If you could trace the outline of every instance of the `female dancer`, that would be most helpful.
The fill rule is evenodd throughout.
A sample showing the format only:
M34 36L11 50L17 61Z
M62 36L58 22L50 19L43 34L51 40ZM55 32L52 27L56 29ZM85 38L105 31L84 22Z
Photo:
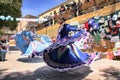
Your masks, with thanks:
M50 67L60 70L65 70L72 69L81 65L81 64L85 64L89 59L90 56L86 53L84 53L80 50L77 47L74 43L76 40L80 39L83 32L82 30L78 29L75 27L65 23L65 18L61 18L60 21L60 27L58 31L57 41L47 48L44 52L43 56L45 61ZM68 35L70 31L75 31L75 34L72 36L68 36Z
M22 32L18 34L17 33L15 37L16 45L18 48L22 53L22 55L28 56L29 58L33 58L35 56L41 56L42 55L42 51L52 43L52 42L47 35L44 35L39 37L42 41L41 42L36 40L35 41L35 36L36 38L37 34L33 34L31 31L27 31L26 30L22 31Z

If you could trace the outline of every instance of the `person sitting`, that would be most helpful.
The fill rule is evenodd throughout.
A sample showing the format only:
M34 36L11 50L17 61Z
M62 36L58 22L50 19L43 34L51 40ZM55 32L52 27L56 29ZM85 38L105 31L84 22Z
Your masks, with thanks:
M1 44L0 45L0 60L5 61L6 61L6 51L7 53L6 47Z

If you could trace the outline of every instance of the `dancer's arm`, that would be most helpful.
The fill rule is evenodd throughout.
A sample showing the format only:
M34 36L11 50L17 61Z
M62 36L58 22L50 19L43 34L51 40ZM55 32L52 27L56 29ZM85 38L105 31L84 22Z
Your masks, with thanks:
M69 31L79 31L82 30L77 28L77 27L69 25L68 23L67 26L69 29Z

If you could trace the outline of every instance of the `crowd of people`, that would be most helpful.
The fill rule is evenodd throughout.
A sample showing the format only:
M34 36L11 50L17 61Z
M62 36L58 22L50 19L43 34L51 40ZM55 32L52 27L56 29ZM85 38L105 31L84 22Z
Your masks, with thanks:
M109 0L96 1L92 0L83 0L85 1L78 0L78 2L74 1L68 4L63 5L62 3L61 5L58 12L56 10L52 12L54 13L51 12L49 15L43 16L45 17L43 18L48 20L42 23L44 27L56 24L58 22L59 22L60 17L63 16L61 17L66 17L66 19L71 19L71 18L79 16L85 13L89 12L89 9L92 11L98 8L96 7L100 7L99 6L100 5L104 3L104 4L109 5L109 2L108 4ZM115 1L112 2L112 0L110 4L112 3ZM97 6L97 3L100 4L98 5ZM106 5L101 6L103 7ZM43 26L38 26L41 27Z
M80 2L82 1L78 0L78 2L77 4L74 0L72 3L64 5L62 4L60 7L58 13L55 9L55 11L52 11L54 12L49 14L51 15L46 15L44 18L48 20L48 21L44 23L46 25L44 26L49 26L56 23L57 21L55 19L58 15L61 16L62 16L62 13L63 15L66 11L71 10L72 14L73 12L72 17L76 17L83 14L81 13L80 9L80 6L84 3L86 3L90 1L88 0L84 1L86 2Z

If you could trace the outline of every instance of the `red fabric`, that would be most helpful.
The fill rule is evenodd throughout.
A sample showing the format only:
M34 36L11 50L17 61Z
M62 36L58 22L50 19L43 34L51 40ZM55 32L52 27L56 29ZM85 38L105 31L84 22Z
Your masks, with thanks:
M112 28L110 28L110 33L113 34L117 34L119 31L118 27L115 26L115 31L112 31Z
M56 39L52 39L53 44L55 41L56 43Z
M116 23L116 27L119 27L120 29L120 20L117 20Z
M86 30L89 30L88 22L86 22L85 25Z

